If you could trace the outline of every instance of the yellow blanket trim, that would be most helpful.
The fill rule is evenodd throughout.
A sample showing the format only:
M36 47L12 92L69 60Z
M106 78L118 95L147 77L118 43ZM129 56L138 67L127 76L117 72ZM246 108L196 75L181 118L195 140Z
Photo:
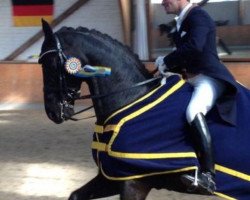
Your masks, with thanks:
M102 168L102 165L99 166L101 166L100 168L103 175L105 177L110 180L114 180L118 181L137 179L139 178L152 176L164 174L168 174L182 172L195 170L198 168L195 166L193 166L180 169L167 171L163 172L157 172L146 174L137 175L124 177L112 177L107 175Z
M113 131L114 131L116 125L109 125L105 126L95 125L95 127L94 132L99 134L103 134L104 132Z
M193 152L184 152L166 153L136 153L112 152L107 152L109 151L108 150L108 145L104 143L96 142L92 142L91 148L99 151L103 151L109 153L107 154L113 157L125 158L132 159L156 159L175 158L196 158L196 154Z
M113 143L119 132L122 125L126 122L136 117L152 108L156 105L163 101L164 100L180 88L182 87L185 82L184 80L180 80L180 81L170 88L169 90L156 100L138 110L123 118L122 118L116 126L112 137L111 137L110 141L108 145L108 152L110 155L114 153L114 154L116 153L111 151L111 146Z
M250 175L245 174L235 170L224 167L216 164L215 167L216 171L220 171L222 172L238 178L242 179L246 181L250 181Z
M140 98L134 102L130 104L115 112L105 120L104 124L110 119L119 113L131 107L137 103L140 102L149 97L153 94L164 85L160 85L160 86L156 88L147 94Z
M232 200L238 200L236 199L231 197L224 194L218 192L214 192L215 195L221 197L225 199Z
M108 152L108 154L113 157L123 158L134 159L157 159L174 158L189 158L191 157L196 158L196 154L192 152L174 153L129 153L117 152L112 151Z
M107 151L107 144L98 142L92 142L91 147L93 149L95 149L99 151Z
M94 130L95 133L103 133L104 131L104 127L99 125L95 125Z

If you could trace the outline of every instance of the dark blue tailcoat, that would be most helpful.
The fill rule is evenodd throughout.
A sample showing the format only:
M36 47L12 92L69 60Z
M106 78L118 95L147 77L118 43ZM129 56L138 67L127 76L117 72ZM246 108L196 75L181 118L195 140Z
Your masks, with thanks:
M167 66L171 71L180 73L184 68L187 73L192 73L197 74L201 73L211 77L213 77L222 81L226 84L227 90L223 96L217 101L218 110L221 117L224 121L234 125L236 124L236 102L235 102L237 90L237 84L235 80L231 74L225 66L221 62L218 57L217 53L216 44L216 30L215 23L207 13L199 7L195 6L190 9L182 23L180 30L175 32L174 37L174 41L176 45L177 49L165 57L164 61Z

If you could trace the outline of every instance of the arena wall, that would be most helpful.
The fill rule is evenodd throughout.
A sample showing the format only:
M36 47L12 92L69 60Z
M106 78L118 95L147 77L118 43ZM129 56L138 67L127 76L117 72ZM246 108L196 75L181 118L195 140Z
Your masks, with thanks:
M15 103L39 103L43 103L43 89L42 70L40 65L36 64L31 64L27 63L21 64L15 64L0 64L0 72L1 76L0 83L0 105L4 103L12 104ZM250 88L250 78L248 77L250 73L250 63L244 62L227 62L226 65L236 78L240 82L247 87ZM82 91L84 94L88 94L88 90L87 86L83 83ZM147 68L150 70L154 70L153 63L146 63ZM90 101L85 101L84 103L90 104Z

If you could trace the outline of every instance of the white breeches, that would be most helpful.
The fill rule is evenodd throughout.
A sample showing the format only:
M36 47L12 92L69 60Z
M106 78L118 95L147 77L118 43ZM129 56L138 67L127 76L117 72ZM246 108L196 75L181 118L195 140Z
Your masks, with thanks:
M211 77L201 74L198 75L187 80L194 88L191 99L187 108L186 113L186 117L189 124L193 121L195 117L198 113L203 113L205 116L209 110L210 111L214 105L216 101L222 94L225 88L225 85L221 82Z

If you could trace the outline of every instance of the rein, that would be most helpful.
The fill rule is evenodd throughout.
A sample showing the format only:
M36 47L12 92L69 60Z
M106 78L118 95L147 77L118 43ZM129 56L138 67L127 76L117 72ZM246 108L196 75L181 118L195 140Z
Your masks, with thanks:
M94 99L103 98L111 95L115 95L115 94L123 92L127 90L135 88L140 86L145 85L149 83L153 82L162 78L162 76L157 76L159 77L155 77L151 79L137 83L134 85L130 87L119 90L105 94L95 95L85 95L77 98L76 100L79 99L90 99L88 98Z
M63 110L66 107L72 107L72 105L68 103L65 99L65 95L70 98L71 101L89 99L97 99L102 98L119 93L123 92L127 90L139 87L155 81L158 80L162 79L162 76L158 76L141 82L135 84L130 87L115 91L106 94L92 95L86 95L78 97L75 97L68 93L64 74L63 75L62 67L59 68L59 73L60 87L59 89L61 100L60 104L62 105L61 109L61 113L62 117L66 120L71 119L69 120L78 121L84 119L88 119L96 116L92 116L90 117L79 119L78 119L71 117L81 113L93 108L93 106L90 106L77 112L76 112L70 117L66 119L65 118ZM67 57L64 53L59 38L56 34L54 34L56 42L56 49L51 49L43 53L39 56L39 58L38 62L41 63L42 58L43 58L49 54L53 53L57 53L60 59L60 66L64 66L66 59L67 61ZM58 90L58 89L47 87L44 89L51 89ZM154 72L152 73L155 73L155 69Z

